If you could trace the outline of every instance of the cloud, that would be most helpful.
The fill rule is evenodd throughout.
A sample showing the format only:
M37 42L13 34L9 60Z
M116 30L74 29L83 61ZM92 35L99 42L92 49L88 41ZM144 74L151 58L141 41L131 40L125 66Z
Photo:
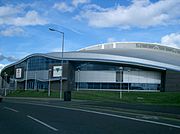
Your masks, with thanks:
M171 34L163 36L161 39L161 44L169 46L174 46L172 47L180 48L180 33L171 33Z
M72 6L73 4L76 8L79 4L81 4L89 3L91 1L89 0L73 0L72 2Z
M13 27L8 27L7 29L0 31L0 35L5 36L10 36L8 37L14 36L18 36L23 34L24 32L24 30L22 28L18 27L17 27L11 26Z
M111 37L110 36L107 40L107 42L112 43L110 42L115 42L117 40L115 38Z
M0 73L1 71L6 65L7 64L0 64Z
M103 7L93 5L91 8L81 11L81 13L74 18L83 19L87 20L89 25L95 27L101 28L116 27L124 28L135 27L145 28L153 26L162 25L167 25L177 23L179 24L180 20L179 21L180 15L179 9L180 5L180 1L178 0L168 0L158 1L153 3L148 0L135 0L128 6L123 6L119 5L111 8L101 8Z
M16 14L21 12L23 10L19 7L14 7L10 5L8 6L1 6L0 9L0 17L9 16Z
M32 10L33 11L28 11L24 17L19 17L12 19L12 24L16 26L27 26L32 25L30 26L37 25L43 25L47 24L47 21L40 17L38 13L36 11Z
M54 48L50 51L53 52L61 52L62 48Z
M72 0L72 3L70 4L68 4L64 2L55 3L53 7L54 8L62 12L72 12L81 4L89 3L91 1L89 0Z
M0 61L7 60L9 62L14 62L18 60L18 59L13 56L8 57L1 54L0 55Z
M53 7L54 8L62 12L72 12L74 9L74 7L68 5L64 2L60 2L62 3L55 3Z
M18 5L20 6L5 5L7 6L0 6L0 25L4 25L17 26L29 26L40 25L44 25L48 23L47 20L46 20L40 16L38 12L34 10L27 10L28 5L22 4Z

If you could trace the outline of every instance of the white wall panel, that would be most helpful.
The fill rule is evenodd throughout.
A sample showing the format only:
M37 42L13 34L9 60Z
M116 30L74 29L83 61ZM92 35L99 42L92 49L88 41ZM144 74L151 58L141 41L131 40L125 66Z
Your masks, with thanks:
M126 71L123 71L123 82L126 83L153 83L160 84L161 82L161 74L159 72L147 71L128 71L130 72Z
M116 82L116 71L78 71L80 72L76 71L75 72L75 82Z

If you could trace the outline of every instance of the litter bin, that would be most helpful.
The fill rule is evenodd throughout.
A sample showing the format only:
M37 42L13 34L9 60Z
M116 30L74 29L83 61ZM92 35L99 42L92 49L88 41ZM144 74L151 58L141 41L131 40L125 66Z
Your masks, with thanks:
M3 99L1 95L0 96L0 102L2 102L2 98Z
M71 101L71 91L65 91L64 94L64 101Z

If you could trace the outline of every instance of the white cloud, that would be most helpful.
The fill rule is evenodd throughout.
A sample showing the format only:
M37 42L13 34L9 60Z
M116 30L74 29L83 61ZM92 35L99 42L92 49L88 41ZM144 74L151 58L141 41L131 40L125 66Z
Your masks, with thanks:
M6 65L7 64L0 64L0 73L1 71Z
M13 56L8 56L10 57L4 56L4 55L0 53L0 61L7 60L9 62L13 62L19 60Z
M55 3L53 7L53 8L57 9L62 12L72 12L74 9L74 7L68 5L64 2L60 2L62 3Z
M72 12L81 4L89 3L91 1L89 0L72 0L72 3L70 4L68 4L64 2L55 3L53 7L54 8L62 12Z
M0 25L4 25L19 26L28 26L32 25L30 26L39 25L44 25L48 23L45 19L40 16L38 12L34 10L30 10L26 11L25 9L27 9L27 5L20 4L19 6L5 5L7 6L0 6Z
M108 11L108 7L107 9L99 6L100 5L92 4L88 4L86 5L82 8L83 10L92 11L96 11L99 12L97 11L102 12Z
M22 28L18 27L10 27L4 30L0 31L0 35L7 36L16 36L21 35L25 32L24 31Z
M62 48L61 47L59 48L54 48L50 51L53 52L61 52Z
M6 6L1 6L0 9L0 17L13 15L18 13L22 11L20 7Z
M161 39L161 44L169 46L174 46L172 47L180 48L180 33L171 33L171 34L163 36Z
M112 43L110 42L115 42L117 40L115 38L111 37L110 36L107 40L107 42Z
M91 1L89 0L73 0L72 2L72 6L73 4L76 8L79 4L81 4L89 3Z
M47 24L47 21L40 17L38 13L36 11L32 10L33 11L28 11L24 17L19 17L15 18L12 20L12 24L16 26L21 26L36 25L42 25Z
M120 28L126 27L124 28L131 27L139 27L143 28L160 25L166 25L174 23L178 23L180 22L179 17L180 19L180 11L179 13L180 1L178 0L166 0L160 1L153 3L148 0L134 0L131 5L127 6L121 6L121 5L111 8L104 8L97 6L98 8L96 11L95 9L83 10L78 16L74 17L79 19L79 18L87 20L89 25L94 27L98 27L102 28L107 27L122 27Z

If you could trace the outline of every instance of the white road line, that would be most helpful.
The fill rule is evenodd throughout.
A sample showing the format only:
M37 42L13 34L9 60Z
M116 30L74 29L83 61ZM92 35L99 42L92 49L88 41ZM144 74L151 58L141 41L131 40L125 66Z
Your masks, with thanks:
M14 112L20 112L12 108L6 107L3 108Z
M109 116L119 118L131 120L142 122L144 122L154 124L166 126L180 129L180 126L166 123L154 121L142 119L135 118L131 117L118 115L112 114L101 112L89 110L87 110L76 108L71 108L60 106L51 105L45 104L36 104L24 102L14 102L17 103L21 103L34 105L43 106L56 108L67 109L67 110L80 111L89 113L93 113L96 114Z
M27 115L27 117L45 126L55 131L57 131L59 130L55 128L37 119L29 115Z

